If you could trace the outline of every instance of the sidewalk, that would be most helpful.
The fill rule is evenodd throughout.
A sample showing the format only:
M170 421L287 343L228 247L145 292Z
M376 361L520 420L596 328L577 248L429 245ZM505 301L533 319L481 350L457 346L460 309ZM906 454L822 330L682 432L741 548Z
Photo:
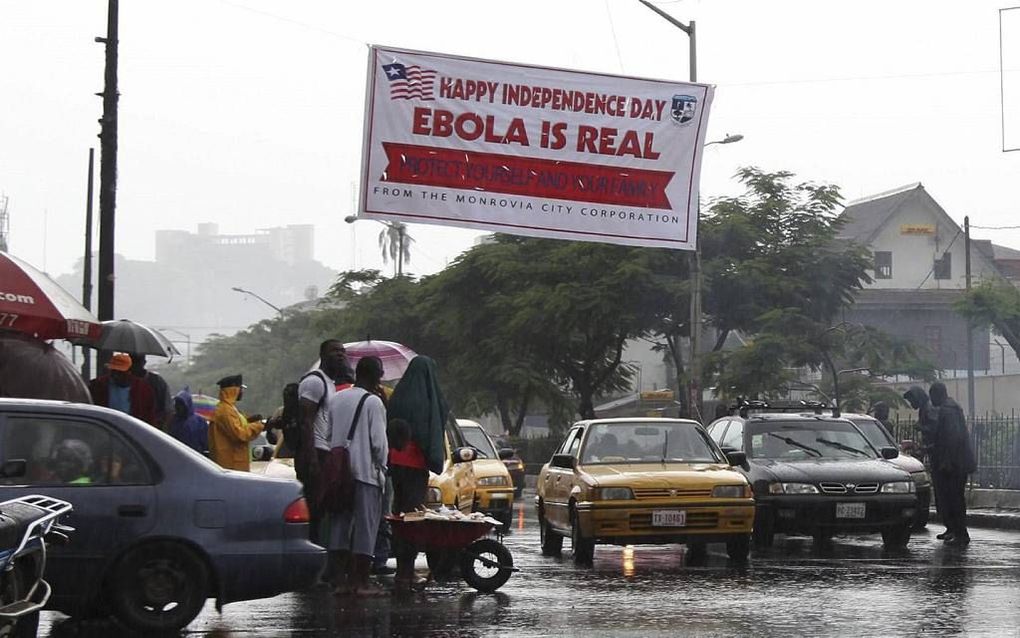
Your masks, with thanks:
M968 511L967 516L967 524L972 527L997 529L1020 530L1020 490L1002 490L980 489L968 489L967 496ZM930 520L939 524L940 518L932 507Z

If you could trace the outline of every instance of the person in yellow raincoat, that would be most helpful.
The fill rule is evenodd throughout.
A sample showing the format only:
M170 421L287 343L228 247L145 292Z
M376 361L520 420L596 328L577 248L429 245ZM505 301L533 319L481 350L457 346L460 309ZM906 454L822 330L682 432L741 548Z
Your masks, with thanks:
M228 470L250 471L250 459L249 442L257 437L263 430L263 424L253 416L251 423L237 408L236 404L243 396L242 374L225 377L217 382L220 387L219 402L213 414L208 433L210 457L217 463Z

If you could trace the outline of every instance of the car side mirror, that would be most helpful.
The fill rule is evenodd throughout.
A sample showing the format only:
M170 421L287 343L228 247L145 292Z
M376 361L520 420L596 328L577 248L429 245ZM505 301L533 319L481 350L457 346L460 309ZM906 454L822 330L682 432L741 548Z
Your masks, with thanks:
M730 466L741 466L745 465L747 461L746 452L729 449L731 450L724 450L725 455Z
M454 452L451 459L453 463L466 463L471 462L477 459L477 450L469 446L457 448Z
M0 467L0 478L23 478L27 473L27 461L24 459L10 459L3 463L2 467Z
M510 459L514 456L515 452L514 448L501 448L498 452L499 460L506 460Z
M899 450L894 447L883 447L879 450L883 459L889 460L897 458L899 455Z
M574 469L576 465L576 458L569 454L554 454L551 460L551 466L564 469Z

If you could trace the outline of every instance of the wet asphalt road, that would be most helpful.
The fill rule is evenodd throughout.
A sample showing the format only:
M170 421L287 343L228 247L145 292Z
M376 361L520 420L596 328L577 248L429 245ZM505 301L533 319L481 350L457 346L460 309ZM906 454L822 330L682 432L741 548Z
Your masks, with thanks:
M1020 533L972 529L973 543L965 550L946 549L933 535L942 529L938 524L911 539L907 552L889 555L882 550L880 536L839 538L823 550L814 548L809 538L778 539L773 549L755 554L745 566L729 565L722 546L711 546L708 563L688 567L682 546L624 548L598 545L593 567L574 567L567 540L562 559L541 557L532 493L526 493L505 542L520 570L495 594L478 594L462 582L435 585L412 597L369 599L336 599L324 589L226 606L221 616L210 602L185 635L228 637L332 635L373 636L608 636L950 636L1020 636ZM56 614L44 614L39 635L118 635L108 623L85 628L64 622Z

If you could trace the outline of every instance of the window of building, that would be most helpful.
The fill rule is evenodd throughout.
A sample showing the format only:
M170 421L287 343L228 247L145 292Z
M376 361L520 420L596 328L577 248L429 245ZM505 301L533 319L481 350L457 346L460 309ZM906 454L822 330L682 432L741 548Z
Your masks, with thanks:
M877 279L892 279L892 252L888 251L877 251L874 253L875 277Z
M951 253L947 252L940 259L936 259L934 263L933 275L935 280L947 280L952 278Z

